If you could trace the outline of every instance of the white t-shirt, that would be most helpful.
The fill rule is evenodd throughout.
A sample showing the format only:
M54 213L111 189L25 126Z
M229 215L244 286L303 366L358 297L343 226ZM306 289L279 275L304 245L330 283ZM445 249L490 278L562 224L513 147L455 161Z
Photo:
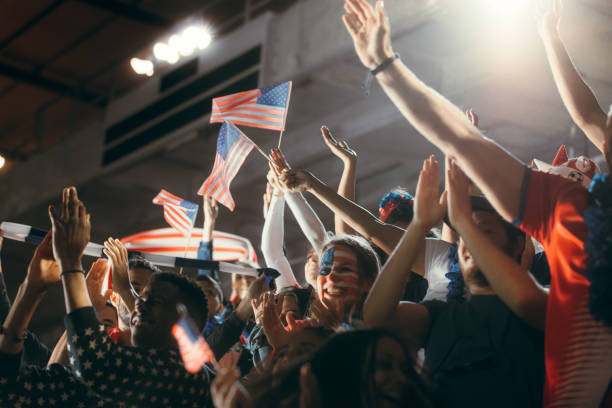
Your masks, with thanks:
M433 238L427 238L425 249L425 270L424 277L428 282L428 289L423 301L430 300L437 300L446 301L446 296L448 292L449 279L445 276L450 270L450 259L449 259L451 244L441 240Z

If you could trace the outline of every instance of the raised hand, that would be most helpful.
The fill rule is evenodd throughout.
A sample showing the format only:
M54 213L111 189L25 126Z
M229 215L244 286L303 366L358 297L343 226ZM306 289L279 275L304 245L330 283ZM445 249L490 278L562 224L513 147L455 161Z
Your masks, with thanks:
M254 317L256 323L262 323L263 316L264 310L264 303L265 297L267 292L262 294L258 297L256 299L252 299L251 301L251 305L253 309Z
M50 231L36 249L32 258L29 264L26 279L26 283L31 287L36 288L41 291L45 290L51 285L60 281L60 269L58 264L53 257L52 236L52 232Z
M449 218L452 225L459 230L467 222L472 222L472 211L469 192L469 180L453 159L450 159L447 171L448 205Z
M283 170L291 168L286 160L286 159L283 154L279 149L272 149L270 155L271 160L274 165L274 167L278 174L280 174Z
M52 235L53 253L55 258L59 264L62 271L78 269L82 268L81 261L83 252L90 238L90 216L86 211L84 204L78 199L77 192L75 187L63 188L62 201L62 207L59 216L55 214L53 206L49 206L48 210L52 226Z
M314 176L310 173L306 171L302 170L288 169L290 170L285 170L280 174L279 179L282 187L289 191L294 192L302 192L307 190L311 187L311 183Z
M209 196L203 196L203 206L204 210L205 224L208 220L213 226L218 216L219 206L218 208L217 200Z
M561 0L538 0L537 9L537 17L538 31L541 37L544 38L552 34L557 34L558 32L562 14L563 6Z
M345 165L351 162L355 162L357 159L357 155L355 151L349 147L345 141L337 141L332 135L329 130L326 126L321 126L321 132L322 136L325 142L335 156L342 160Z
M382 0L378 0L375 9L365 0L346 0L344 5L346 13L343 16L343 21L348 31L352 38L357 55L365 67L372 70L378 66L388 58L393 56L390 40L390 29L387 16L384 10Z
M424 161L417 185L414 206L414 220L424 231L428 231L442 220L446 212L446 191L439 195L439 190L438 163L433 155Z
M273 195L281 198L284 194L284 190L278 179L278 170L274 169L274 165L269 164L270 168L267 174L268 183L266 184L271 186L272 194Z
M344 319L343 311L341 305L338 303L333 303L323 299L322 301L317 298L313 298L311 305L311 325L315 327L321 326L334 329L341 325Z
M112 275L113 289L119 294L130 310L132 310L134 305L134 300L130 288L128 265L128 256L127 251L120 240L110 237L105 242L103 251L110 261L112 268Z
M263 298L263 307L262 324L264 333L269 343L273 348L277 348L287 343L290 336L289 332L282 325L277 308L277 304L282 304L283 300L282 295L275 296L273 292L267 292Z

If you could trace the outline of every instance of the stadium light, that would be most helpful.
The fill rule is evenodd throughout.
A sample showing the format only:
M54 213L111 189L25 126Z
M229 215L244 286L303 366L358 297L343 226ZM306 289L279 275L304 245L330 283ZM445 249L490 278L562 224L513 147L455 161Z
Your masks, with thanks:
M144 75L150 77L154 74L154 69L152 61L135 58L130 59L130 64L132 68L137 74Z

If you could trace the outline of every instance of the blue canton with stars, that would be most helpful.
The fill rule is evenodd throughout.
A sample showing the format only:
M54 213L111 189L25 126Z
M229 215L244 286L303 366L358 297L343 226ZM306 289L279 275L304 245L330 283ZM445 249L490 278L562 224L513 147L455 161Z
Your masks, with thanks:
M279 107L285 107L287 103L288 98L290 89L290 82L285 82L278 85L262 88L261 91L262 95L257 98L257 103L260 104Z
M229 152L232 148L241 138L241 134L239 130L232 125L227 122L224 122L221 127L217 143L217 153L226 159Z

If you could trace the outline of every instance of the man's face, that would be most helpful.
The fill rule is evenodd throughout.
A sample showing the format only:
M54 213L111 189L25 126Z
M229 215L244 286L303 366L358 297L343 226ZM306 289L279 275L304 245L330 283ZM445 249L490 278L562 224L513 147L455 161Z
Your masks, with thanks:
M476 225L487 238L497 247L506 252L509 244L506 230L500 217L496 214L485 211L473 211L472 216L473 220ZM460 240L458 251L458 257L461 270L465 281L468 282L487 282L483 275L471 254L465 245L463 240Z
M344 310L354 305L359 299L363 292L361 279L360 279L358 263L356 255L352 249L344 245L334 245L327 249L324 253L321 260L317 280L317 290L319 298L344 305Z
M132 342L135 346L142 347L170 347L173 343L171 332L172 327L179 317L176 307L179 299L179 289L170 283L162 281L157 281L146 287L142 293L142 297L136 300L135 307L131 317L131 328Z
M144 268L130 268L130 282L134 288L136 292L140 295L143 290L148 283L153 273L153 272L148 269Z
M221 311L222 301L219 293L217 289L214 284L207 280L200 280L195 282L202 288L206 296L208 308L208 313L207 320L211 319L217 314Z

